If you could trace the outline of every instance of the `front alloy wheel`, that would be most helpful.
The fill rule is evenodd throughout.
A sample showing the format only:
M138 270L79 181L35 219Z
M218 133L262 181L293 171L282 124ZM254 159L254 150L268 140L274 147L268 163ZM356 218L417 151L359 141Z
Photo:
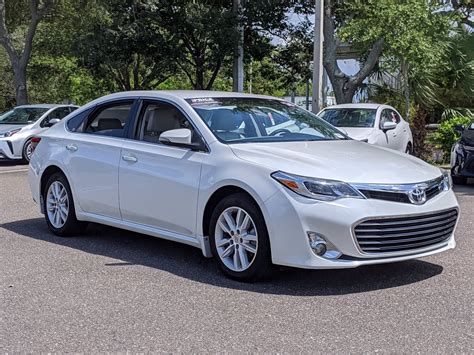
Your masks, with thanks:
M253 262L257 253L258 245L258 237L255 225L251 217L246 211L239 207L229 207L220 214L216 227L215 234L216 245L218 254L221 260L227 267L233 271L240 272L249 268Z
M257 281L267 276L271 270L271 260L270 245L266 225L262 214L256 202L248 195L244 193L238 193L223 198L216 206L211 217L209 230L211 250L217 263L225 275L240 281Z

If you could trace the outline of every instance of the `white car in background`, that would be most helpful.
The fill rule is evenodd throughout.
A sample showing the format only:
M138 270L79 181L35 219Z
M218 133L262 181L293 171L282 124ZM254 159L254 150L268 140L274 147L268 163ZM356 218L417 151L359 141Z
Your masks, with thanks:
M205 256L214 258L225 274L235 279L253 281L268 275L272 264L314 269L351 268L366 265L407 260L439 253L455 247L454 232L458 217L458 205L451 187L450 174L417 158L350 139L334 127L310 112L276 98L235 93L202 91L133 91L105 96L82 107L42 135L29 165L29 179L34 201L38 203L51 231L60 236L82 233L87 222L95 222L184 243L201 249ZM294 126L274 130L272 126L293 122ZM265 124L262 115L273 121Z
M413 147L413 139L411 130L409 125L393 107L387 105L359 103L361 104L348 104L336 105L328 107L319 112L317 115L334 126L341 128L346 131L351 138L410 154Z
M16 107L0 114L0 160L22 160L29 162L32 152L32 138L44 132L77 108L77 106L71 105L38 104L36 105L24 105Z

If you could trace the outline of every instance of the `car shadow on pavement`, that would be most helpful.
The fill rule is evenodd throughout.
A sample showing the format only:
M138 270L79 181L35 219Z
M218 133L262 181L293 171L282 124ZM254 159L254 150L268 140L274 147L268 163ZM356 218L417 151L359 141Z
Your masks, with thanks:
M454 187L454 191L455 191L457 195L466 196L474 196L474 178L472 179L468 179L467 184L463 185L455 185Z
M200 250L189 246L110 227L92 224L83 235L66 238L58 237L50 233L42 217L2 224L0 227L23 236L79 250L88 253L117 259L117 262L107 263L103 267L126 267L138 265L159 269L187 279L220 287L236 289L260 293L300 296L326 296L359 293L402 286L428 279L442 273L443 267L426 261L418 260L341 270L306 270L291 268L276 268L270 280L254 284L237 282L229 279L220 273L213 260L204 258Z
M5 167L22 166L27 166L28 164L22 160L0 160L0 167Z

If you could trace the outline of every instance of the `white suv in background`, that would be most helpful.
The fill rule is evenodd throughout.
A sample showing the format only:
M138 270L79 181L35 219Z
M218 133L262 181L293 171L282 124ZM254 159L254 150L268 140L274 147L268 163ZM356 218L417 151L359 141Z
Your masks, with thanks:
M351 138L369 143L403 152L412 153L413 143L412 133L409 125L393 107L386 105L361 103L359 104L348 104L336 105L328 107L319 112L317 115L334 126L344 129Z

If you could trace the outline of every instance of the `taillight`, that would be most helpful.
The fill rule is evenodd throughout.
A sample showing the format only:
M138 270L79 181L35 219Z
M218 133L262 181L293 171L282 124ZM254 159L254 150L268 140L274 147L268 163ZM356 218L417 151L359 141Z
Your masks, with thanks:
M32 154L36 148L36 147L39 143L41 140L41 138L39 137L33 137L31 140L31 144Z

